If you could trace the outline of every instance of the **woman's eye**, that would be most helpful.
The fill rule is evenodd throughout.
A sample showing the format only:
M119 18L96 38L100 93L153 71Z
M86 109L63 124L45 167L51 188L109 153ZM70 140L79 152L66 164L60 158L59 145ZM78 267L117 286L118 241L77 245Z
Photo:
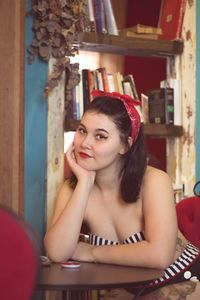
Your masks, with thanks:
M79 129L78 127L78 132L82 134L86 133L86 130L80 127Z
M96 137L97 140L100 140L105 139L103 140L107 139L107 136L101 134L97 134Z

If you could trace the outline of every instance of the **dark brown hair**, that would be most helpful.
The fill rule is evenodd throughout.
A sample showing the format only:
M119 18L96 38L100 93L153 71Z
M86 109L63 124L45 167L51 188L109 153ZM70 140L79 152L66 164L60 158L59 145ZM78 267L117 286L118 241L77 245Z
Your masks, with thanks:
M140 191L142 180L146 169L147 163L147 157L145 149L143 132L142 125L135 143L131 146L129 150L122 156L124 163L121 172L121 177L120 190L122 198L125 202L130 203L134 202L138 199ZM101 96L94 99L90 104L85 112L92 111L103 114L111 118L119 131L122 142L128 145L128 139L131 134L131 122L127 112L122 102L118 99L105 96ZM72 187L75 187L76 183L76 178L73 174L70 180Z

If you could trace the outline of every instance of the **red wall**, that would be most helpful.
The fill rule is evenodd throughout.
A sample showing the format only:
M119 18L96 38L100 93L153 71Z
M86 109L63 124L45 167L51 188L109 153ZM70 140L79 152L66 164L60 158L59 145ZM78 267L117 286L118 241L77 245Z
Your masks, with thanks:
M158 88L161 80L166 79L166 60L162 58L132 57L127 56L125 59L125 74L133 74L139 95L142 93L147 93L149 89ZM126 26L129 27L133 26L139 23L140 24L152 26L157 26L158 22L161 0L128 0L127 18L127 22ZM165 139L156 139L146 138L146 146L151 158L151 162L157 167L166 170L166 143Z

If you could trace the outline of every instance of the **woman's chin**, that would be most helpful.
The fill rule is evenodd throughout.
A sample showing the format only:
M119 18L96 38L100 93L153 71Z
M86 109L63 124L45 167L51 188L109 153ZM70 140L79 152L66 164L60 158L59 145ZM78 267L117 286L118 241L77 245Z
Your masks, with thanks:
M88 162L85 162L81 160L78 160L77 162L79 166L88 171L94 171L94 167L90 166Z

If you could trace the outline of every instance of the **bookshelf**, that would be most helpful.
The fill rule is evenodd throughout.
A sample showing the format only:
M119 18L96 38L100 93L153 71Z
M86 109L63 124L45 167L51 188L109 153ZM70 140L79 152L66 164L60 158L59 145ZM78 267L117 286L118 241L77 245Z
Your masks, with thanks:
M156 137L161 137L159 138L166 137L181 137L183 134L183 130L182 126L173 125L169 124L144 124L143 126L144 130L144 134L147 136Z
M181 54L183 50L183 42L180 40L169 41L165 40L158 40L138 38L126 38L119 36L114 36L102 34L98 34L90 32L86 32L78 34L78 41L81 50L97 52L104 53L108 53L124 55L133 56L158 57L168 57Z
M182 126L173 125L169 124L143 124L143 128L145 136L158 137L162 138L163 137L178 137L182 136L183 132L183 130ZM75 131L80 121L72 119L68 119L66 125L66 131Z
M105 53L110 53L115 54L132 56L157 57L172 57L176 55L180 55L183 50L183 42L180 40L169 41L165 40L157 40L138 38L126 38L119 36L114 36L89 32L85 32L83 33L79 33L77 41L80 47L80 50L96 52ZM174 137L181 137L183 133L183 129L182 126L173 125L165 124L143 124L144 132L145 136L161 138ZM65 127L65 131L72 131L76 130L78 124L77 120L70 119L66 121Z

